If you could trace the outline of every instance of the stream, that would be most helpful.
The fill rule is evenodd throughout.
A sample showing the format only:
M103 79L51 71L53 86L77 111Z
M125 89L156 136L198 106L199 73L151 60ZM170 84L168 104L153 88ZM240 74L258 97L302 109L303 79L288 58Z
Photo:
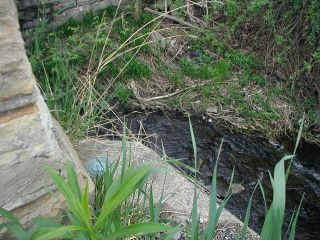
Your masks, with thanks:
M289 148L284 148L266 139L254 136L247 136L233 133L219 126L211 120L200 116L191 117L191 119L196 140L199 166L201 174L200 178L209 190L217 152L222 139L224 139L222 150L218 164L218 176L217 180L218 188L218 195L223 197L230 182L233 166L235 170L233 182L244 188L232 196L227 204L226 208L237 217L243 220L246 211L248 200L258 179L261 179L269 207L272 197L272 191L268 171L272 173L275 165L283 156L293 151L293 145ZM298 152L298 158L294 159L287 185L287 194L285 228L288 224L293 211L299 205L303 192L305 195L297 224L296 239L320 239L320 229L317 225L320 219L320 147L303 143ZM133 112L126 115L127 125L132 132L141 136L145 133L150 137L144 138L143 143L161 153L161 142L163 142L164 148L168 156L175 159L181 159L184 163L193 166L193 151L189 128L188 118L180 113L166 113L157 111L148 113L140 112ZM264 206L261 192L259 188L255 191L249 226L260 233L264 218Z

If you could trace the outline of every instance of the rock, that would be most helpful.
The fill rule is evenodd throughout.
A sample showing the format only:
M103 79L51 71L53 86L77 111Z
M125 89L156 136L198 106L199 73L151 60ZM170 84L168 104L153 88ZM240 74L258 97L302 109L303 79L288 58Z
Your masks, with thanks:
M232 182L231 187L232 194L236 194L240 193L246 189L240 184L238 183L233 183Z
M218 113L218 108L215 106L210 106L212 107L208 107L206 111L207 114L214 114Z
M98 156L85 162L84 167L85 169L89 174L92 179L95 179L96 176L103 174L103 173L107 168L110 164L110 161L105 157L100 157Z
M59 125L52 117L42 97L38 88L27 57L19 27L16 8L14 0L0 0L0 50L1 54L0 63L0 207L12 212L20 221L23 225L27 225L32 219L38 216L56 216L64 205L63 200L52 180L47 173L46 168L54 169L65 177L65 172L64 168L66 161L72 161L81 188L88 182L90 191L94 189L89 177L83 168L69 140ZM0 231L0 239L8 239L7 237L3 237ZM0 225L5 220L0 217Z
M172 239L174 240L178 240L182 239L182 234L180 231L178 232L174 235Z
M17 18L17 14L14 1L8 0L0 0L0 24L1 28L0 35L0 47L1 51L0 64L0 101L6 101L11 98L16 97L20 97L20 99L33 93L35 81L31 70L31 66L25 53L24 43L19 30L19 26ZM34 102L34 98L28 101L24 101L24 105ZM2 104L0 102L0 109L2 108Z

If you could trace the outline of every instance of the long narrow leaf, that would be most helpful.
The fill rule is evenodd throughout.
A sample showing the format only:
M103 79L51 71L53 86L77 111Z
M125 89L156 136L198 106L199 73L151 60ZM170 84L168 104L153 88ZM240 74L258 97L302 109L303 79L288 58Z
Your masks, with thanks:
M111 186L107 194L100 214L95 224L95 229L101 227L105 222L107 218L112 212L114 210L130 195L136 190L138 185L141 181L145 180L151 171L148 166L142 166L138 168L133 168L126 171L127 173L120 185L119 180L114 182L113 184L115 187Z
M245 216L243 224L243 226L241 234L239 238L239 240L245 240L247 239L248 227L249 221L251 210L251 208L253 196L258 185L258 183L257 183L250 197L250 199L247 207Z
M300 202L299 206L296 213L295 212L295 216L291 227L290 226L290 231L289 240L294 240L295 238L296 227L298 219L299 214L302 204L304 197L304 193L303 195Z
M107 240L120 238L132 236L141 235L141 234L146 235L152 233L169 231L173 228L167 225L156 223L140 223L138 224L134 224L124 227L113 233L109 235L106 239Z

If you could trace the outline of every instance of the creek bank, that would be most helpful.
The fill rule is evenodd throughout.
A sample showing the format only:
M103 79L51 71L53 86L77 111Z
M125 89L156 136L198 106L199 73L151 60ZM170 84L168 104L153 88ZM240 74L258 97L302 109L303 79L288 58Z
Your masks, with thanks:
M229 183L233 167L235 167L234 183L241 184L245 189L232 197L227 205L227 209L239 218L243 219L250 195L258 179L262 180L267 199L271 200L272 190L268 175L268 171L272 172L276 163L293 148L286 148L282 150L279 144L271 143L264 138L233 133L208 120L205 120L201 117L193 116L191 118L196 139L201 176L204 183L209 190L212 174L212 170L216 161L215 157L222 138L224 138L224 143L218 166L218 195L223 195ZM188 118L182 114L156 111L150 112L140 112L136 111L126 115L127 125L131 131L133 139L137 137L146 145L154 149L161 154L161 143L162 141L167 155L175 159L182 159L184 163L193 166L193 152L189 128ZM320 212L319 189L318 166L311 163L308 157L313 150L314 154L313 162L317 159L317 148L310 147L309 152L303 152L303 148L299 151L303 153L294 162L287 185L287 207L286 224L288 224L293 210L297 207L304 191L306 193L299 219L296 239L314 239L320 234L317 228L318 216ZM254 198L250 223L251 228L257 231L261 229L262 222L264 218L264 209L262 196L258 190ZM104 131L100 130L99 134L106 134L110 137L114 138L107 129L111 126L107 126Z
M162 214L165 214L165 218L174 223L184 223L189 220L193 204L194 184L177 171L177 170L162 159L157 153L139 142L133 141L127 142L127 156L131 156L130 160L132 165L150 164L157 169L163 169L154 176L153 185L154 200L157 202L160 198L162 190L164 191L165 200L162 207ZM102 158L107 158L112 162L116 161L121 154L122 141L103 140L95 138L80 142L76 148L81 159L84 165L89 160L99 157ZM215 240L232 239L236 239L237 235L242 230L243 223L228 211L224 209L219 220L219 223ZM209 215L209 196L203 188L198 188L199 193L198 206L199 215L201 213L202 224L205 224ZM259 239L258 235L249 229L248 240Z

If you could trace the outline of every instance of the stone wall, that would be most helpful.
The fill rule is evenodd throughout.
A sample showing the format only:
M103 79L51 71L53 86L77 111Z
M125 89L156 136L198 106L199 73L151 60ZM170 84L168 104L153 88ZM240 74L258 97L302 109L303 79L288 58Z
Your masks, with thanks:
M18 15L14 0L0 0L0 51L1 55L0 62L0 206L14 213L25 223L37 215L55 215L61 206L61 198L52 196L50 192L54 192L55 187L45 171L45 167L50 167L64 174L64 166L67 160L73 161L81 183L86 182L88 178L79 161L77 155L59 125L52 117L39 91L26 54L22 37L19 30Z
M110 5L117 5L120 0L16 0L19 14L19 19L21 27L24 29L32 28L36 27L39 22L44 19L48 20L49 24L54 25L58 25L64 22L71 17L78 17L89 11L96 11L104 8ZM121 3L126 2L126 0L122 0Z

